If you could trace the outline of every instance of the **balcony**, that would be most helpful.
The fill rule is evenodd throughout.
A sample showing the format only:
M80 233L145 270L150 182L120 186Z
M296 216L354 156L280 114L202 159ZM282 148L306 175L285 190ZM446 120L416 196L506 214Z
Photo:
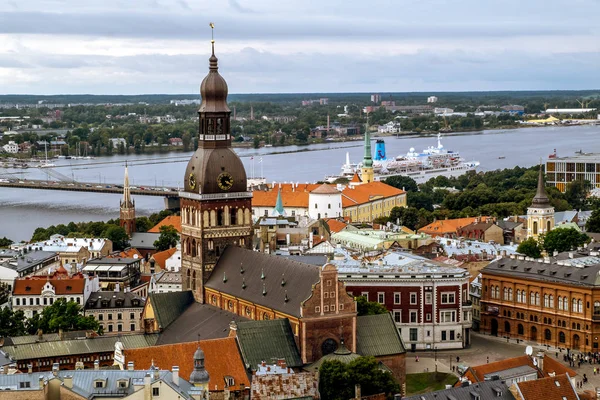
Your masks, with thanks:
M472 300L466 300L462 302L462 306L465 307L473 306L472 305Z

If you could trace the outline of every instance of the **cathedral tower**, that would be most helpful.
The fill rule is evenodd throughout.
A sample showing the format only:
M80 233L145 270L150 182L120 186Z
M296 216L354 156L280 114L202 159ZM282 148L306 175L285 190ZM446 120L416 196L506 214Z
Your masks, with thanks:
M549 199L545 190L545 185L543 175L542 167L540 164L537 190L531 206L527 210L527 238L533 237L537 240L539 236L548 232L555 227L554 208L550 203Z
M124 181L123 190L123 198L120 203L120 219L119 217L120 226L124 228L128 235L131 237L132 233L135 232L136 225L135 224L135 203L131 198L127 163L125 169Z
M231 112L226 103L228 91L227 84L218 71L218 60L214 53L214 41L212 41L212 54L209 60L209 72L202 82L200 88L202 100L199 110L199 125L198 148L187 165L184 180L184 191L180 193L180 203L182 227L181 237L183 290L192 290L197 301L204 302L204 284L210 275L215 264L226 246L233 245L250 249L252 244L251 192L247 191L247 181L245 169L240 159L231 147L230 118Z

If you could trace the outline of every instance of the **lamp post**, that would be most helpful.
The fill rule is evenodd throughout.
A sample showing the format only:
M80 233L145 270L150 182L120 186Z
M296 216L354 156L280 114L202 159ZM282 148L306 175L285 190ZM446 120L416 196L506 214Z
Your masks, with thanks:
M435 369L436 375L438 371L437 354L437 346L434 346L434 355L435 365Z

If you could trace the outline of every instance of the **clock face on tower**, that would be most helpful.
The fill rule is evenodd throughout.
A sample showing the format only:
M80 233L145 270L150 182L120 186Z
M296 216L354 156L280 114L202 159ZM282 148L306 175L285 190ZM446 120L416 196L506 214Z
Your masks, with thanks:
M191 172L188 179L190 188L193 190L196 188L196 179L194 174L192 173Z
M232 176L228 173L226 172L222 172L217 178L217 183L220 189L226 191L230 189L233 185L234 181Z

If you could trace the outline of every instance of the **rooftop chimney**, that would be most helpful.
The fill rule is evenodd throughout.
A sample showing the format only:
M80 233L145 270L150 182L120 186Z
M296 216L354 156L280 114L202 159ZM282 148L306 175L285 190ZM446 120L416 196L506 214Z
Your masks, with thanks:
M55 378L58 374L59 368L59 364L57 363L53 363L52 368L52 373L54 377L55 375Z
M70 389L74 388L73 387L73 376L71 375L67 375L66 377L65 375L63 382L64 382L64 386Z
M173 366L172 369L172 380L174 385L179 386L179 367L177 366Z
M95 370L99 370L100 369L100 365L99 360L95 360L94 363L94 368Z
M32 374L33 370L33 366L30 362L27 366L28 370L28 374Z
M127 370L132 371L134 370L134 363L135 362L131 361L127 363Z

